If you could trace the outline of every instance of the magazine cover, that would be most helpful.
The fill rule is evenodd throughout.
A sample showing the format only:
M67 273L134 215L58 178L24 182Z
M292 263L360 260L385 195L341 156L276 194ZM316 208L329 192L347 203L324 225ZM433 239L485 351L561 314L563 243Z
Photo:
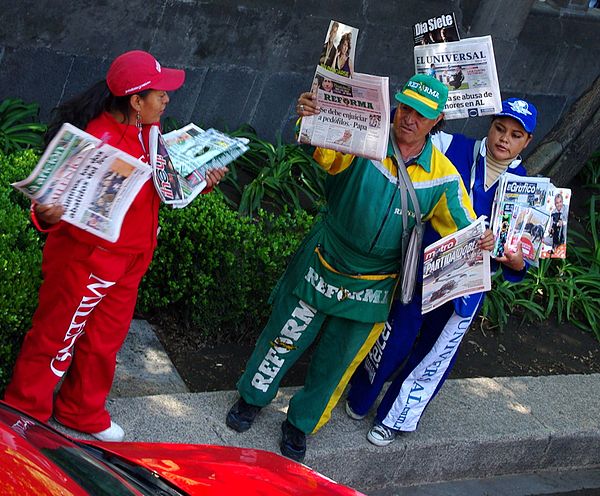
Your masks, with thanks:
M569 209L571 198L571 190L567 188L555 188L548 192L545 205L546 211L550 217L543 239L540 258L566 258L567 230Z
M444 111L446 119L454 119L498 114L501 109L501 97L491 36L461 39L460 41L414 46L414 53L415 73L428 74L436 78L447 86L449 91L448 99Z
M519 206L543 210L546 199L547 192L550 187L549 178L520 176L504 172L500 177L492 210L491 229L495 238L495 246L491 256L498 257L503 256L505 244L511 241L510 227L514 216L520 213L514 209Z
M516 241L520 241L524 259L536 266L540 253L539 251L541 246L543 238L550 216L544 211L533 208L521 208L524 212L521 221L521 225L517 224L516 228L518 232Z
M413 37L415 46L422 45L451 42L460 40L459 34L454 13L450 13L435 17L422 22L416 23L413 27Z
M346 77L352 77L354 72L354 64L357 38L359 30L351 26L341 23L337 21L331 20L326 36L319 60L319 65L327 70Z
M469 226L449 235L426 247L424 251L423 274L422 313L424 314L455 298L490 290L491 286L490 261L489 252L481 250L478 246L479 239L485 230L485 216L481 216Z

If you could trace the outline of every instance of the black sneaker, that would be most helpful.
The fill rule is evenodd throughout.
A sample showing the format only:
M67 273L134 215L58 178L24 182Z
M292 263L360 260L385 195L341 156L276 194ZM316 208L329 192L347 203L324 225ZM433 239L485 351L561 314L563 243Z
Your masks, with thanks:
M237 432L245 432L251 427L255 419L261 408L257 406L248 404L241 396L236 403L231 407L226 417L226 425Z
M306 437L305 433L301 431L293 425L286 419L282 424L282 438L280 444L281 453L287 457L299 462L303 462L306 451Z

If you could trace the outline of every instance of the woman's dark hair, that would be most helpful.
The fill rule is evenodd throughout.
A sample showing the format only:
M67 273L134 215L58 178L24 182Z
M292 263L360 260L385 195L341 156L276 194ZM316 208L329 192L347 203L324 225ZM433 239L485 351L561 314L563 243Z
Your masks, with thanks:
M440 121L437 122L430 132L432 135L437 133L443 130L446 125L446 120L444 116Z
M351 46L351 32L348 32L343 35L342 36L338 45L337 50L340 54L341 52L344 41L347 41L348 46L347 48L348 52L346 53L350 54Z
M106 80L100 80L87 90L63 103L54 109L52 113L52 118L44 138L46 146L56 134L62 125L67 122L83 130L87 127L88 123L99 115L104 111L117 111L125 117L127 125L129 118L129 100L132 95L122 96L116 96L111 93L107 85ZM150 91L146 90L137 94L143 97Z

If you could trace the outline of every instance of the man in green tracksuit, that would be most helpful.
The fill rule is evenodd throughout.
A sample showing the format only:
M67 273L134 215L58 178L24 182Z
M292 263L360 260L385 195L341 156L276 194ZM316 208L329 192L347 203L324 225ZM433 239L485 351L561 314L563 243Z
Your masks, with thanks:
M312 357L305 384L291 399L286 421L282 424L281 450L284 455L300 461L304 458L306 447L305 434L315 432L327 422L348 381L381 332L388 314L401 269L402 208L407 208L409 223L414 224L415 213L411 203L403 206L398 185L399 175L391 142L387 158L379 162L320 148L315 151L314 158L329 174L326 184L328 210L301 245L274 291L272 314L238 383L240 398L228 412L226 424L240 433L249 429L260 409L270 403L276 394L282 377L320 333L320 339ZM429 75L415 75L395 97L400 102L393 125L393 134L416 192L423 219L430 222L442 236L471 224L475 215L460 176L452 164L431 143L429 132L444 118L442 113L447 97L447 87ZM318 114L316 101L311 93L303 93L298 100L298 113L302 116Z

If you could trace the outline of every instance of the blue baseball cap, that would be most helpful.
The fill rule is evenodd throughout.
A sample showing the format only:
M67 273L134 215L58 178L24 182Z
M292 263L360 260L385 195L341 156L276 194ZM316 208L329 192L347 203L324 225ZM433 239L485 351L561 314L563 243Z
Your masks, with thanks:
M502 110L495 116L508 116L518 121L528 133L532 133L536 127L537 119L537 109L533 104L522 99L516 98L510 98L502 101Z

